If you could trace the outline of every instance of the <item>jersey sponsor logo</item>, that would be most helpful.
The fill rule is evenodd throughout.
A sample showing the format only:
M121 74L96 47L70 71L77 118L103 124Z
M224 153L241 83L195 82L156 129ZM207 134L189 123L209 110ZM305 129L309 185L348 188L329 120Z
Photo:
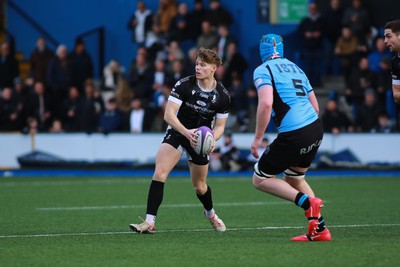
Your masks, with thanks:
M203 107L199 106L186 102L185 105L189 107L189 108L198 112L211 114L216 112L214 111L216 110L211 110L206 107Z
M196 103L199 105L204 107L205 105L206 107L206 103L200 100L199 99Z
M316 142L312 144L307 147L303 148L300 149L300 155L309 153L311 151L315 148L320 146L320 145L322 141L323 140L317 140Z

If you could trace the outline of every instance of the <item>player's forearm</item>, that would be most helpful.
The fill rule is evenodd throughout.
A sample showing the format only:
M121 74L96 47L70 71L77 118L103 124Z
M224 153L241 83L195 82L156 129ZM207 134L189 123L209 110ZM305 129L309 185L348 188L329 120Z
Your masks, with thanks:
M220 139L223 134L225 130L225 127L227 119L223 118L217 118L216 121L215 125L213 129L214 134L214 138L216 141Z
M400 103L400 85L397 85L398 81L396 79L396 85L394 80L393 82L392 88L394 100L396 103Z
M272 110L272 107L268 105L264 104L259 104L257 110L256 124L255 135L256 138L261 139L263 136L268 125L269 124Z

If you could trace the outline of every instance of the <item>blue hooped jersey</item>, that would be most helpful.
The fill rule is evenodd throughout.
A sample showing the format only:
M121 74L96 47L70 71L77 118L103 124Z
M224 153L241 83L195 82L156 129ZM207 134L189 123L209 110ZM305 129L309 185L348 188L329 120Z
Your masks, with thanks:
M309 100L308 95L313 90L305 73L294 63L285 58L276 58L274 59L268 60L255 69L253 77L254 84L257 90L264 85L270 85L273 89L273 105L272 116L279 132L286 132L296 130L308 125L318 119L318 115Z

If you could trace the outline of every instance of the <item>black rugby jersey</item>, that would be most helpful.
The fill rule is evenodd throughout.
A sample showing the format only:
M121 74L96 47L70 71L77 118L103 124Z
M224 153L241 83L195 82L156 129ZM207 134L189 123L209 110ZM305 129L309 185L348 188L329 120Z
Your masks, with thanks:
M392 59L391 63L391 67L392 81L393 85L400 85L400 58L399 54L396 54Z
M195 76L188 76L178 81L172 90L168 99L180 105L177 116L180 122L188 129L194 129L203 126L208 126L210 129L215 116L227 117L230 110L230 97L228 92L222 84L219 82L214 90L208 91L203 90L198 86L198 82Z

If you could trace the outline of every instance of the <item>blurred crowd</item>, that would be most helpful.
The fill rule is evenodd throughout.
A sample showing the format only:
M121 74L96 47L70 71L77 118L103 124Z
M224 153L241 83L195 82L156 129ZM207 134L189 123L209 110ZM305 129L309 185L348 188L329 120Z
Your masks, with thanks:
M257 100L257 94L250 78L246 80L246 72L251 73L247 59L241 54L237 37L231 31L234 18L218 0L206 1L207 5L201 0L194 0L193 9L189 9L187 4L171 0L160 0L158 10L149 10L144 1L139 1L127 25L137 49L128 69L124 68L117 59L110 60L104 67L101 81L94 80L92 59L82 39L77 39L72 50L62 44L54 51L48 49L45 38L39 37L30 56L30 72L25 80L20 79L19 66L7 43L1 44L0 79L0 131L32 133L43 132L84 132L89 133L134 132L162 132L166 126L163 120L163 113L167 97L175 83L183 77L194 74L196 52L199 47L215 49L225 62L216 72L216 79L222 82L231 94L232 108L228 128L243 132L252 131ZM343 93L332 88L326 107L320 107L325 131L337 134L343 132L394 132L399 130L398 116L399 108L394 102L391 93L390 54L385 47L381 29L370 26L369 11L363 5L362 0L353 0L351 6L344 7L339 0L331 0L331 6L321 14L316 3L309 3L309 15L299 23L297 33L300 40L298 63L308 75L314 88L322 87L325 78L342 77L346 88ZM275 131L273 125L267 130Z

